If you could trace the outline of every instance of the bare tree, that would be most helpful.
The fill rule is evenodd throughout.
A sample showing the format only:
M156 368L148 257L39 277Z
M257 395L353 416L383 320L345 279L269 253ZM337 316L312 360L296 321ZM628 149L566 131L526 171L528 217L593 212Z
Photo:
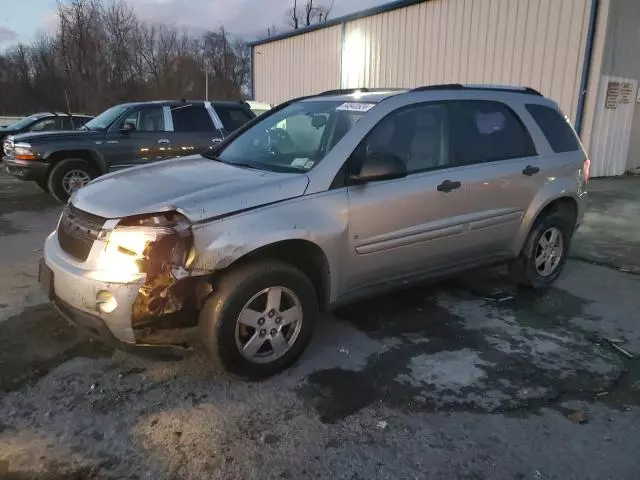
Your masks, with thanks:
M53 35L41 38L29 45L20 44L0 54L0 114L27 114L43 110L66 110L68 103L71 110L98 113L105 108L124 101L164 98L200 98L204 92L205 76L208 71L210 88L213 97L232 99L242 98L248 90L250 66L250 51L242 41L235 40L223 29L200 36L195 36L170 26L143 23L124 0L59 0L57 30Z
M287 14L289 20L288 23L294 30L304 27L323 22L327 20L333 8L335 0L331 0L331 4L326 4L318 3L313 0L306 0L306 3L301 7L298 6L297 0L294 0L294 4Z

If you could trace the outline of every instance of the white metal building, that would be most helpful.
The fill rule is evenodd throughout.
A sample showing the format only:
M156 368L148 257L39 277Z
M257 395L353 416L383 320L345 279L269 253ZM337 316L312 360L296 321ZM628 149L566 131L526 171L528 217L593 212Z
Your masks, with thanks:
M254 99L274 104L299 96L340 88L373 87L412 87L424 85L450 83L528 85L556 100L575 125L590 153L593 176L621 175L627 170L640 169L640 95L637 90L640 77L640 0L399 0L376 8L332 20L326 23L252 43L252 93Z

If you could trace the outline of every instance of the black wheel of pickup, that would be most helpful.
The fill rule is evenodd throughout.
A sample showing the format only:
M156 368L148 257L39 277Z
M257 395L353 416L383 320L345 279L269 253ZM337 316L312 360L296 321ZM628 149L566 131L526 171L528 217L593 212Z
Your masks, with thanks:
M84 159L74 158L70 158L61 161L54 165L49 174L47 185L49 193L58 201L62 203L66 203L71 195L78 189L83 187L98 176L97 169Z

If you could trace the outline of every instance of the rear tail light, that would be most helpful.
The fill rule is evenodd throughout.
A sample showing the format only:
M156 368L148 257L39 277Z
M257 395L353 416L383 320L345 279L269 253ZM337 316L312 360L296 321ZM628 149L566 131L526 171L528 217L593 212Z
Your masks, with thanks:
M585 185L589 180L590 174L590 167L591 163L589 158L585 158L584 162L583 163L582 174Z

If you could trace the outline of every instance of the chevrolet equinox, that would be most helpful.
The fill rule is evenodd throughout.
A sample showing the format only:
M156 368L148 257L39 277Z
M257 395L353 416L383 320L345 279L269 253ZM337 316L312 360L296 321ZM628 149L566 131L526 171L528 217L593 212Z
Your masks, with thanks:
M547 288L561 273L572 237L584 213L590 163L572 126L556 104L529 87L465 86L457 84L402 90L339 90L288 101L249 122L209 152L104 175L74 193L63 212L56 230L47 238L39 278L55 308L72 323L101 340L125 349L170 354L191 351L196 337L216 365L240 376L256 378L272 375L291 365L307 346L321 311L406 284L483 265L505 262L515 282L531 288Z

